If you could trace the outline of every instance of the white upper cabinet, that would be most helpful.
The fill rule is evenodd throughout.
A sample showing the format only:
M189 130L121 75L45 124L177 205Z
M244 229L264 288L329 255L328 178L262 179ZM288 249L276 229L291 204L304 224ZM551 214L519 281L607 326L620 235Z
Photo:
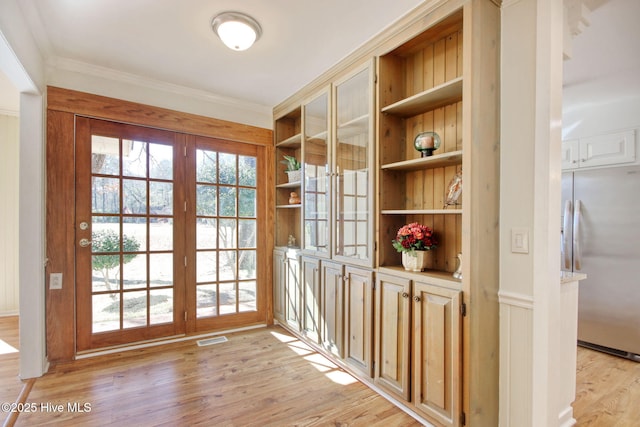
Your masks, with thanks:
M632 130L623 132L611 134L564 141L562 145L562 169L571 169L610 165L632 163L636 161L635 132Z

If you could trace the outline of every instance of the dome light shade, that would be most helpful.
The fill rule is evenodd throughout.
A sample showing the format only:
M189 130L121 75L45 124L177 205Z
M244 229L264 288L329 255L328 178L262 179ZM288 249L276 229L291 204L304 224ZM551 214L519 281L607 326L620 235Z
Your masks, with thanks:
M252 18L244 14L237 12L225 12L214 17L211 24L213 30L227 47L233 50L242 51L247 49L252 46L254 42L260 38L262 30L258 22Z

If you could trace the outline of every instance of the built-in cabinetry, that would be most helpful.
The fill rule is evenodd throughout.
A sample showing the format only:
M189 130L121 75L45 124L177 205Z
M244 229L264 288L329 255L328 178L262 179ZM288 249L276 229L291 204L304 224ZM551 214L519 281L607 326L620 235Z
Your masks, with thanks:
M293 285L291 275L285 271L274 275L274 293L276 318L363 375L372 378L373 338L373 272L375 232L374 211L375 154L374 61L367 59L275 119L276 174L276 244L274 259L284 258L284 269L292 270L294 264L286 254L292 252L302 256L298 269L299 288ZM295 156L302 164L301 180L289 183L286 179L281 162L283 155ZM301 194L301 203L289 203L290 190ZM278 302L281 294L285 296L285 304Z
M562 146L562 169L573 169L600 166L606 166L620 164L628 164L636 161L636 150L635 131L631 130L622 132L563 141Z
M425 2L354 54L274 109L275 127L287 132L276 132L276 149L299 155L303 165L301 216L283 213L297 210L276 208L277 245L286 245L289 233L300 243L302 288L297 300L303 312L300 337L422 419L437 425L498 425L498 340L499 111L498 107L500 9L492 0L453 0L437 2ZM425 272L408 272L401 265L401 256L391 244L399 228L413 221L432 227L438 241ZM423 132L437 132L442 145L425 158L414 147L414 137ZM452 179L462 176L462 196L447 204ZM452 277L460 258L462 278ZM276 193L286 189L277 179Z
M463 306L461 297L462 292L433 279L412 280L408 278L379 273L376 280L376 305L375 354L376 365L374 382L380 387L411 406L422 415L446 425L458 425L461 410L460 404L461 386L461 351Z

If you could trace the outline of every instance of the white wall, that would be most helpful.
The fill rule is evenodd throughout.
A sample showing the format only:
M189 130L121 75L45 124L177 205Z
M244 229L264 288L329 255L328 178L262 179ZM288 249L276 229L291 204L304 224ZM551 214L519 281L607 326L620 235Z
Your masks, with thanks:
M0 164L0 211L0 259L0 316L18 314L19 306L18 220L18 207L19 201L17 184L19 177L18 163L19 159L19 117L0 114Z

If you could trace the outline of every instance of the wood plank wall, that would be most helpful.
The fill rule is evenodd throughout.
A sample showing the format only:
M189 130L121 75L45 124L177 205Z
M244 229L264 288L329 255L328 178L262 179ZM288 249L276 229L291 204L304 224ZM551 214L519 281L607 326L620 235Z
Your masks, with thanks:
M151 106L54 87L48 87L46 159L47 175L46 216L46 254L48 261L46 270L47 286L46 295L47 355L50 362L73 360L75 353L75 281L75 237L74 147L75 117L80 115L216 138L254 144L260 146L269 165L274 162L272 130L169 110ZM257 181L263 183L267 192L267 206L273 206L274 186L273 169L267 168L266 174ZM63 272L63 290L48 290L49 273ZM266 253L260 277L272 277L270 253ZM266 247L271 248L273 244L273 227L266 227ZM267 323L272 323L271 292L267 292ZM271 209L267 209L266 224L273 224L273 214Z

